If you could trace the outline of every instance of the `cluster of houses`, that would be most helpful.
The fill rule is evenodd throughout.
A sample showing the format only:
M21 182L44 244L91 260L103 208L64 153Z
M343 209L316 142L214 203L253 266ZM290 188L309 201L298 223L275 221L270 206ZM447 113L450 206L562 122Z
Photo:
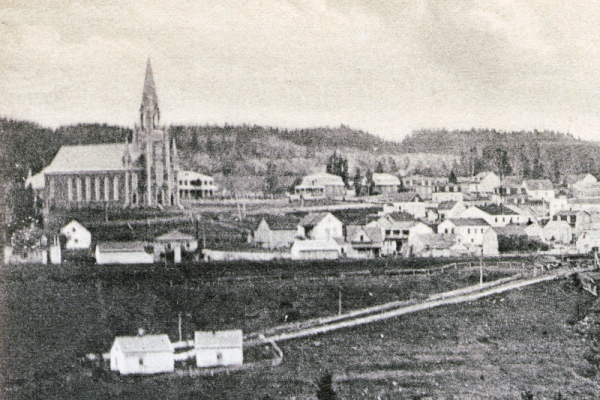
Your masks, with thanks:
M136 374L153 374L173 372L175 368L175 363L177 356L174 345L166 334L152 335L146 335L142 332L137 336L122 336L116 337L108 355L110 362L110 369L123 375ZM195 332L192 355L196 360L196 366L200 368L230 366L239 366L243 364L243 335L241 330Z
M498 238L504 236L525 237L553 246L581 253L600 250L600 183L590 174L568 176L564 188L556 190L550 180L523 180L513 176L501 178L493 172L483 172L471 177L459 177L454 183L443 177L428 177L416 175L399 178L390 174L373 174L376 195L361 200L379 204L383 210L360 221L345 221L342 214L312 213L303 218L286 215L264 215L253 230L250 241L269 249L289 248L291 259L304 259L350 257L360 258L393 255L416 256L458 256L462 255L491 256L498 255ZM341 177L321 173L307 176L295 189L295 194L307 198L322 197L352 201L354 190L345 190Z

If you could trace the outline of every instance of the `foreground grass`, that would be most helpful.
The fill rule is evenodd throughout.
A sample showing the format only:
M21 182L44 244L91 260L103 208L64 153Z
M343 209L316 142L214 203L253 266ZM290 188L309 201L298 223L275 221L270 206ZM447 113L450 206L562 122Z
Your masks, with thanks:
M79 361L86 353L108 351L115 335L134 334L140 326L152 333L166 333L174 340L178 340L177 325L178 313L183 315L185 336L191 336L195 330L241 328L249 332L281 323L285 318L302 320L337 313L339 290L345 311L395 300L415 298L476 283L479 275L452 273L436 276L380 277L308 280L283 280L221 284L194 282L174 284L156 279L137 279L57 280L43 275L13 276L0 282L1 353L0 368L4 398L222 398L241 399L280 398L315 399L317 381L327 371L333 372L334 386L341 398L497 398L518 399L525 390L552 399L559 391L564 398L595 398L597 378L582 356L587 346L567 322L581 316L588 297L568 281L545 283L467 304L442 307L387 321L309 338L281 343L285 361L278 367L215 377L178 379L167 377L124 378L99 374Z

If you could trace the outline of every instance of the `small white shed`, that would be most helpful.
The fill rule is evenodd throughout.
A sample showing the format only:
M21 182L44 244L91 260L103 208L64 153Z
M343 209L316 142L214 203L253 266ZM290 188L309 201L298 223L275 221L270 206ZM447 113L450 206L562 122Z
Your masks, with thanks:
M95 252L96 264L152 264L154 261L154 255L150 245L144 242L106 242L97 244Z
M110 367L112 371L119 371L122 375L131 374L154 374L170 372L174 372L174 349L167 334L162 335L124 336L116 337L110 352Z
M91 241L92 237L90 231L86 229L83 225L76 220L73 220L60 229L60 233L67 238L67 242L65 248L69 250L88 249L91 245Z
M338 259L342 250L335 240L296 240L292 246L290 251L292 260L306 260L329 259Z
M204 367L243 365L243 337L242 330L230 330L228 331L210 331L206 332L200 331L195 332L195 344L197 367Z

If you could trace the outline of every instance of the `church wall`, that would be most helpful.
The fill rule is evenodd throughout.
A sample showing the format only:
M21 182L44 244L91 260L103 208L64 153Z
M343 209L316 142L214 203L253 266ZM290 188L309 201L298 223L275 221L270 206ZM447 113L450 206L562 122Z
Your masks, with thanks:
M132 185L134 180L130 176L128 180L125 177L125 171L102 171L100 172L91 172L56 174L45 174L47 192L46 196L49 208L81 208L88 207L92 208L110 206L123 206L126 204L125 197L127 192L131 200L134 192ZM142 199L140 198L141 192L138 186L137 195L139 205ZM126 190L126 183L128 184L130 190ZM116 185L115 178L117 179Z

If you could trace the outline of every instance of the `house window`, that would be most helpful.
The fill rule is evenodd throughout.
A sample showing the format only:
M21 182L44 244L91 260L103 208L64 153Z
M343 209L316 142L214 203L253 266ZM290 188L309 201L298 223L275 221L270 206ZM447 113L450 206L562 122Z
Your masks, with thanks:
M68 177L67 180L67 190L68 200L71 201L73 200L73 183L72 178Z
M222 354L221 352L217 352L216 357L218 361L221 361L223 357L222 358Z
M82 199L82 181L80 177L76 178L76 189L77 201L81 201Z
M119 199L119 177L117 176L115 176L113 182L113 199L114 201L118 201Z
M94 188L95 195L95 199L96 201L100 201L101 197L100 196L100 177L96 176L95 179L95 190Z
M495 218L495 222L497 223L498 222L498 218L496 216Z
M85 199L87 202L91 201L91 178L90 176L86 176L85 179Z
M408 236L409 234L409 230L403 230L403 235Z
M144 357L139 357L139 365L142 366L144 365L143 358Z
M385 234L386 236L390 236L391 234L391 230L385 230Z
M49 183L50 187L49 192L49 196L51 199L54 198L55 186L55 182L53 176L51 179L50 177Z
M470 228L468 228L467 231L468 234L470 234Z
M109 201L110 182L109 177L107 176L105 176L104 181L104 201Z
M137 173L133 173L132 176L132 188L133 190L137 190L138 186L138 177Z
M448 234L448 230L446 227L445 232L447 234Z

